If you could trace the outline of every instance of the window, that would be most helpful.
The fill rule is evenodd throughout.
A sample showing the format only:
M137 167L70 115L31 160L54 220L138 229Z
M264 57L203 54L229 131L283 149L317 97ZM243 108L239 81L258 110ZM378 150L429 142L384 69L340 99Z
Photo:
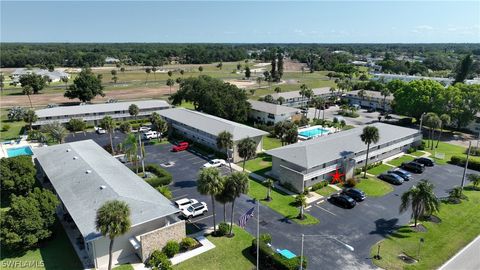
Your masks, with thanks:
M269 119L275 119L275 116L274 115L269 113L268 116Z

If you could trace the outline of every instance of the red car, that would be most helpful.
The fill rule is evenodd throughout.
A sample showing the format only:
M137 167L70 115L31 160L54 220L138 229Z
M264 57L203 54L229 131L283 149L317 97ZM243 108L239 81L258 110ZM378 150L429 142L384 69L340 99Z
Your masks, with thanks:
M172 150L173 152L177 152L187 150L189 146L188 142L181 142L177 145L173 146Z

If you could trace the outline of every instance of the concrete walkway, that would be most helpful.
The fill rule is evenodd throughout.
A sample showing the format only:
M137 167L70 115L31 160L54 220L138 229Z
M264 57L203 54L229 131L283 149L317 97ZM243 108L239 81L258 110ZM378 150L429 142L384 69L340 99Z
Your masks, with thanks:
M216 246L208 240L208 239L203 236L198 236L194 238L196 238L202 246L198 248L179 254L176 255L172 258L170 260L172 263L172 265L175 265L194 257L199 255L212 249Z
M480 256L479 258L480 250L480 236L477 236L476 238L444 264L437 270L458 270L463 269L467 270L480 269Z

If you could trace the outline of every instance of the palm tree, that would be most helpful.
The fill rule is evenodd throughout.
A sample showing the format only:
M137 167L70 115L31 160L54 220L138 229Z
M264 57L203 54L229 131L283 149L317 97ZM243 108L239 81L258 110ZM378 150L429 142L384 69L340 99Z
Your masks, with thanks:
M230 233L228 234L232 235L234 212L235 200L243 194L247 194L249 187L249 180L247 174L246 174L242 172L235 172L233 173L227 177L226 184L225 182L226 186L225 188L230 195L232 199L231 203L232 207L231 212L231 218Z
M246 138L241 140L238 144L238 154L243 160L243 171L245 171L245 167L246 161L254 157L256 153L256 144L254 140L248 137Z
M146 75L146 79L145 84L147 84L148 78L148 76L151 72L151 68L147 68L145 69Z
M266 186L268 190L267 191L266 199L267 201L271 201L272 199L271 194L271 190L274 184L274 180L270 178L268 178L263 182L265 186Z
M283 90L279 87L275 87L274 91L277 93L279 93Z
M315 109L315 113L318 110L322 110L323 114L322 115L322 122L324 122L325 116L325 108L326 102L324 98L320 97L316 97L314 100Z
M128 109L130 115L134 117L135 119L136 121L137 119L137 117L139 113L139 107L135 104L131 104Z
M227 223L226 222L226 215L227 217L226 210L226 204L232 201L233 199L230 193L226 188L226 184L225 186L226 181L226 177L222 177L222 183L223 187L221 192L220 193L215 195L215 200L219 202L223 205L223 222Z
M65 89L68 89L68 84L69 78L66 76L62 76L61 79L61 81L65 83Z
M112 80L114 81L115 85L118 79L116 75L117 75L117 70L113 69L112 71L111 69Z
M386 98L391 95L391 93L389 89L387 88L385 88L381 90L381 94L383 97L383 107L384 107L383 109L385 113L386 111Z
M154 79L156 82L156 75L157 67L156 66L152 66L152 71L154 75Z
M449 115L447 114L443 114L440 116L441 124L440 129L441 129L439 134L436 146L437 149L440 141L441 136L443 133L443 128L446 126L450 125L451 121L451 119Z
M434 187L432 183L424 179L420 180L419 184L411 187L408 191L404 193L401 197L400 213L405 212L411 205L412 209L412 216L415 221L415 227L417 226L417 222L419 218L425 215L429 215L433 213L438 211L440 203L438 199L435 195L433 191Z
M34 110L29 109L24 113L23 118L24 121L29 124L29 130L32 130L32 124L37 121L38 118Z
M55 122L47 124L42 127L42 131L49 134L52 138L55 141L60 144L63 143L64 138L67 136L67 131L64 126L59 123L60 122L55 121Z
M221 192L223 188L223 184L222 177L218 168L210 168L206 168L202 169L199 175L197 182L197 190L200 194L205 195L211 195L213 214L214 234L216 234L216 225L215 202L215 196Z
M233 139L233 135L230 132L226 131L221 131L217 136L216 140L216 144L218 149L225 149L227 158L227 161L229 165L230 170L232 173L231 160L229 154L230 150L234 147Z
M363 89L361 90L359 90L357 94L358 96L359 97L363 100L367 95L365 90Z
M126 157L127 161L133 162L136 169L136 173L138 174L138 157L137 152L138 154L138 148L136 136L133 134L128 134L121 145L123 150L125 154L125 159Z
M30 96L31 95L33 94L33 88L29 85L24 85L22 89L22 93L28 97L30 105L30 108L34 108L33 107Z
M169 78L168 80L167 78L166 85L169 86L170 90L169 91L171 96L171 90L173 85L174 87L175 81L173 79Z
M478 190L478 186L480 185L480 174L469 174L468 176L468 180L472 183L476 190L477 188Z
M117 237L122 235L126 233L130 230L131 225L130 214L130 209L127 203L122 201L115 200L111 200L106 202L97 210L95 224L96 224L96 228L101 234L110 239L109 250L109 260L108 269L111 270L112 268L112 255L114 240Z
M281 96L277 98L277 101L279 105L281 105L285 102L285 98Z
M378 142L380 138L379 134L379 130L376 127L372 126L367 126L363 129L363 133L360 136L362 141L366 144L367 144L367 149L365 162L364 171L364 176L362 177L366 178L366 175L368 163L370 144L374 143L374 144Z
M439 128L440 127L442 123L440 119L436 113L430 112L425 115L424 123L425 121L425 126L428 126L430 130L430 136L429 134L430 140L429 138L431 150L433 150L434 146L434 142L433 141L435 129Z
M115 121L109 116L105 116L100 122L100 126L107 131L108 131L109 135L112 154L113 155L115 151L114 152L113 138L113 134L115 127Z
M168 125L167 123L158 113L154 112L155 113L152 113L150 117L150 121L152 125L152 129L157 132L157 141L160 137L160 135L165 133L168 129Z
M302 193L298 195L297 195L294 202L295 206L300 207L300 212L297 218L303 220L305 216L304 215L304 209L307 205L306 200L306 196Z

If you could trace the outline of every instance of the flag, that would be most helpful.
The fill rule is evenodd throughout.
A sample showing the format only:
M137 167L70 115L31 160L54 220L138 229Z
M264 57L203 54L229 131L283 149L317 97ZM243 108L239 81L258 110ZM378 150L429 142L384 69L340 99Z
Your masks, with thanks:
M246 224L249 219L250 218L254 216L254 207L251 208L251 209L246 212L246 213L241 216L240 217L238 222L240 227L245 228Z

